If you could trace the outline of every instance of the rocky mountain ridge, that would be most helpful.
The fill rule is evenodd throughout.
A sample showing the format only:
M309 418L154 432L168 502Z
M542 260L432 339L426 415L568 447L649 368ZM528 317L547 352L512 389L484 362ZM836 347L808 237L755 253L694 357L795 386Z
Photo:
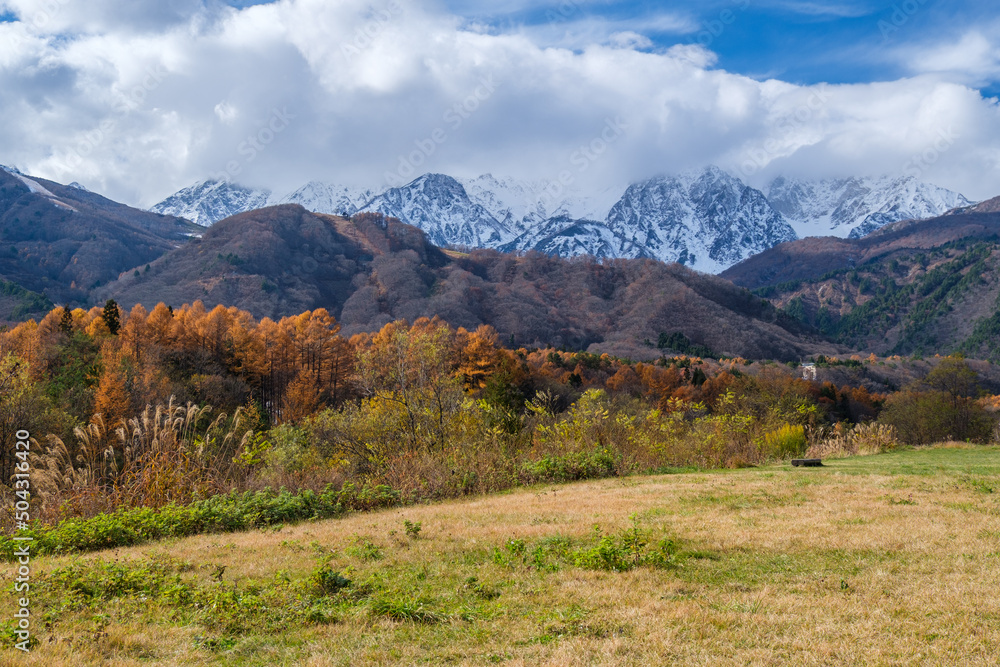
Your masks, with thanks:
M449 247L490 248L508 252L533 250L566 257L588 254L604 258L648 258L681 263L698 270L716 273L780 243L802 237L830 235L857 238L895 221L940 215L953 208L972 205L964 196L914 179L886 177L811 181L778 178L761 192L723 170L712 166L671 176L659 176L625 186L611 186L595 192L572 192L553 197L547 183L495 177L490 174L460 180L443 174L426 174L401 187L381 189L345 186L314 181L287 195L276 196L270 190L247 188L237 184L209 181L186 188L150 209L156 212L181 216L207 226L228 216L275 204L298 204L315 213L350 215L363 211L380 212L425 230L434 243Z

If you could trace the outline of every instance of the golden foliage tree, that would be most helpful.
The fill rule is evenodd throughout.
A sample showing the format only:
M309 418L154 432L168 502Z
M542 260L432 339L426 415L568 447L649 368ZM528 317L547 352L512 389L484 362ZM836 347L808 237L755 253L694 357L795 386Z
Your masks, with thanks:
M320 403L319 391L310 374L302 370L289 385L285 393L281 417L283 421L298 422L315 413Z
M458 333L459 354L460 358L458 371L468 388L481 389L486 387L488 379L499 370L505 358L498 346L498 334L490 325L482 325L470 333L461 328Z
M397 404L406 414L406 437L411 447L445 446L448 439L446 424L447 416L458 409L463 399L461 385L454 372L456 366L452 349L454 332L439 319L420 318L410 327L406 321L398 321L387 324L371 340L370 347L358 352L356 379L359 389L369 398Z
M131 412L131 400L126 387L127 379L124 367L124 359L120 352L108 344L102 349L103 367L98 384L95 400L95 412L102 415L105 423L111 426L116 425L127 417Z

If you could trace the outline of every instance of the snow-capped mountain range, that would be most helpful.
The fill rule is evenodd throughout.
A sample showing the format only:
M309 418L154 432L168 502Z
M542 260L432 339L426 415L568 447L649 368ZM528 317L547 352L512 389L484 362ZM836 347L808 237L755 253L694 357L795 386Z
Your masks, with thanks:
M314 181L287 195L275 196L272 192L221 181L206 181L180 191L153 207L151 211L182 217L207 226L228 216L269 205L295 202L316 213L347 215L375 210L421 228L437 245L491 248L507 251L534 250L564 256L590 254L600 257L649 257L669 262L677 261L704 272L718 272L779 243L807 236L860 237L893 221L931 217L972 203L960 194L910 178L879 177L813 181L777 178L761 192L723 170L712 166L671 176L660 176L629 185L611 186L597 192L562 192L546 183L498 178L488 174L471 179L457 179L441 174L426 174L403 186L384 190L357 188Z
M962 195L912 178L883 176L878 178L831 179L811 182L780 177L771 182L767 190L767 197L772 206L790 222L799 236L832 236L860 238L887 224L902 220L934 217L956 208L968 206L972 203Z

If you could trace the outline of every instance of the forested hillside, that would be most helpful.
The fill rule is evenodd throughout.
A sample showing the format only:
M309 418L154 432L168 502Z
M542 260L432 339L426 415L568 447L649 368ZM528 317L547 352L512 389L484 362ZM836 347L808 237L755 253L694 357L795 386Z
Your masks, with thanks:
M182 243L200 228L183 220L129 208L87 191L39 179L29 179L0 169L0 277L9 286L0 288L0 320L20 320L32 315L43 316L53 301L86 303L95 287L115 279L124 271L142 267Z
M813 354L835 354L843 350L729 281L652 260L561 259L537 253L514 255L483 249L467 254L441 250L431 244L421 230L380 214L364 213L348 218L310 213L298 205L284 205L241 214L216 224L199 238L152 263L150 270L127 274L97 293L102 298L113 298L127 308L139 302L149 308L161 301L175 306L201 299L209 309L219 304L244 309L258 317L276 318L323 307L339 320L346 334L376 330L392 320L439 316L454 325L472 329L484 323L495 327L505 345L563 346L578 350L595 349L638 358L654 358L660 333L678 333L718 354L756 358L798 359Z
M814 326L836 340L855 349L884 354L924 355L961 353L971 357L1000 361L1000 241L967 238L925 251L897 251L849 269L840 269L814 280L797 280L757 289L755 293L768 298L790 315Z
M985 202L982 208L978 207L935 218L894 223L860 239L843 239L830 237L810 238L784 243L752 257L732 267L720 275L738 285L753 289L799 280L815 280L831 272L859 267L896 253L906 254L932 249L966 238L989 240L1000 236L1000 215Z

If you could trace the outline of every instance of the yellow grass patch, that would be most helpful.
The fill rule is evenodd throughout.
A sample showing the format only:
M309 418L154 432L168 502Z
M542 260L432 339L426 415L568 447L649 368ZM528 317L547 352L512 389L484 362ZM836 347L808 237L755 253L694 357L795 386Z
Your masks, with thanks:
M962 463L962 458L1000 452L957 448L838 460L821 469L774 468L622 479L535 488L496 496L355 515L342 519L239 534L201 536L82 557L127 560L165 553L195 566L189 576L207 586L218 566L226 565L223 582L243 587L285 573L293 580L306 577L324 560L356 582L379 576L386 587L427 597L442 616L439 623L397 621L375 615L365 603L345 607L330 625L301 624L278 632L241 635L215 646L205 644L206 629L173 620L168 606L151 600L155 613L118 615L119 601L109 601L107 609L67 612L47 631L39 626L44 609L34 609L40 643L29 656L6 650L0 660L25 665L250 664L355 665L359 664L650 665L897 665L996 665L1000 636L1000 492L991 492L996 475ZM554 572L518 563L511 567L497 564L489 555L515 538L531 546L558 535L585 544L597 524L606 533L628 529L634 517L651 538L671 537L681 546L677 568L640 568L625 572L590 571L562 561ZM472 584L500 594L462 619ZM67 558L38 558L34 563L37 574L72 562ZM422 524L418 538L405 535L403 520ZM364 543L377 545L381 559L362 558ZM13 610L13 595L0 597L0 608ZM934 457L949 457L936 473ZM94 621L95 613L107 616L106 626Z

